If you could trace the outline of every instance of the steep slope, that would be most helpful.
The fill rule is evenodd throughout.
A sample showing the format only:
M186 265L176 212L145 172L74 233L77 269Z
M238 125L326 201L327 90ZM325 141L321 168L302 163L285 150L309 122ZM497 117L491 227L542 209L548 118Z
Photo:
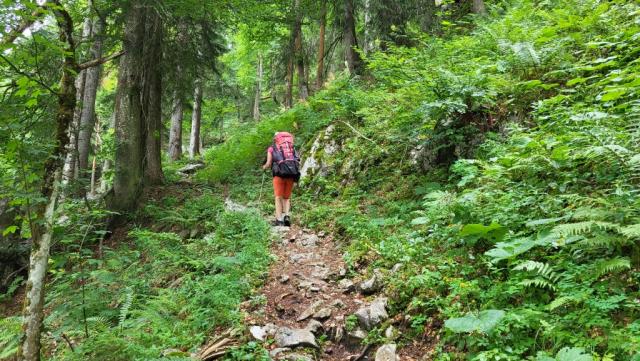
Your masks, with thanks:
M639 120L638 81L640 43L637 4L575 0L563 2L523 2L476 24L473 31L443 38L425 38L420 48L394 48L368 58L369 79L335 81L329 88L281 116L261 122L257 128L239 134L205 156L211 166L199 176L212 182L230 181L232 194L257 201L259 172L252 172L275 130L293 130L304 145L308 174L295 196L294 210L298 223L330 233L343 244L346 262L352 273L403 264L402 270L385 279L384 293L390 297L390 310L401 332L400 348L417 341L437 344L427 359L592 359L591 353L617 360L637 359L640 346L638 271L640 260L638 223ZM384 330L373 329L366 342L385 342Z

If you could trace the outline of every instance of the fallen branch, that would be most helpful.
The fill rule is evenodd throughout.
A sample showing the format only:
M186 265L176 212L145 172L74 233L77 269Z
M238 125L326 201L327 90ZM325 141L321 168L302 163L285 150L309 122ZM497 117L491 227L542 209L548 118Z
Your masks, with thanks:
M231 342L233 341L229 338L225 338L218 342L217 342L200 353L199 357L201 360L205 360L213 358L216 354L219 354L224 347L225 346ZM226 350L221 354L221 355L227 352L226 351Z

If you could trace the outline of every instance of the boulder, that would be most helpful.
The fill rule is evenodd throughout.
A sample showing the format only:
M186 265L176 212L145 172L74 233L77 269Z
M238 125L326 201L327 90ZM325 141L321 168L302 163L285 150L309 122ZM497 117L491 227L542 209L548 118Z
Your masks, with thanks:
M376 352L375 357L375 361L399 361L399 359L396 354L396 345L394 344L385 344L378 348Z
M356 328L356 329L349 331L346 336L346 341L347 345L351 347L355 347L361 345L362 341L367 337L367 332L366 332L360 328Z
M311 347L318 348L315 337L310 330L302 329L293 329L286 327L282 327L277 330L275 336L275 340L278 347L294 348L297 347Z
M372 294L378 291L382 288L383 284L383 275L379 269L374 269L372 277L360 283L359 288L360 292L365 295Z
M386 311L387 299L382 297L376 299L368 306L363 307L357 310L355 314L361 327L369 331L384 321L388 319L388 315Z
M302 321L314 315L322 307L323 303L324 302L320 300L315 302L304 310L298 317L296 320L298 322Z
M344 293L348 293L354 291L355 287L355 285L353 281L349 279L343 279L338 282L338 286L343 292Z
M316 334L323 329L323 327L322 323L314 319L311 319L307 324L305 328L305 329L310 331L314 334Z
M297 353L292 353L284 356L282 359L288 361L314 361L314 359L310 356L305 354Z
M314 313L313 316L314 319L323 320L330 318L332 313L332 309L329 307L323 307L325 308L321 308Z
M266 330L262 327L258 326L250 326L249 330L251 334L256 340L260 341L264 341L265 338L267 334Z

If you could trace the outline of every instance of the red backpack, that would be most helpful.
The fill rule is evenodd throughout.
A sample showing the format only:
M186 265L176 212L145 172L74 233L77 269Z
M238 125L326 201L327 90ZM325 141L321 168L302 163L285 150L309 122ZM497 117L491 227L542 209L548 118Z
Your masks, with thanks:
M287 132L277 132L273 139L272 148L272 172L273 176L278 176L284 178L292 178L297 181L300 177L300 158L294 146L294 139L293 135Z

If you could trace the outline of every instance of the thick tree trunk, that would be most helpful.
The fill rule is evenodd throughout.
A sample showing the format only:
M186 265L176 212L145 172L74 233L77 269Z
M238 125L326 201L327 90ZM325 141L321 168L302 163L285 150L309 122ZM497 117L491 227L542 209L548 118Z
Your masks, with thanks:
M78 136L78 166L80 178L86 179L88 167L89 152L91 147L91 142L92 134L95 124L95 108L96 96L101 74L102 66L96 66L85 70L86 75L80 120L80 126ZM100 59L102 56L102 34L104 26L104 22L101 18L94 22L94 27L92 33L94 40L90 51L91 59Z
M481 15L486 14L486 8L483 0L472 0L472 12L476 14L480 14Z
M173 105L172 109L170 130L169 139L169 156L171 160L175 161L181 158L182 152L182 132L183 110L183 102L179 90L175 90L173 97Z
M354 5L353 0L345 0L344 12L345 20L344 36L345 56L345 60L350 74L356 74L360 73L362 62L359 54L356 50L358 46L355 28Z
M286 109L292 108L293 102L293 77L294 67L293 62L294 58L290 51L287 60L286 74L285 81L285 88L284 105Z
M260 53L258 56L258 60L256 74L256 87L253 105L252 115L254 120L259 121L260 119L260 105L262 90L263 65L262 60L262 56Z
M294 53L298 77L298 95L299 99L304 101L308 96L308 87L305 72L304 56L302 44L303 39L302 30L302 13L300 7L300 0L295 0L294 5L295 16L294 31Z
M200 154L201 144L200 133L202 110L202 96L203 94L202 83L200 79L198 79L195 84L194 97L194 102L192 116L192 120L190 138L189 154L192 159L196 156Z
M110 200L110 208L119 211L128 211L134 209L142 191L143 181L143 161L145 150L144 122L143 118L144 102L142 98L144 75L144 54L143 47L145 36L145 14L147 10L142 0L133 1L126 15L124 33L123 46L125 53L120 61L115 109L115 133L116 139L115 162L115 174L113 186L113 194Z
M145 91L147 111L144 113L146 129L145 130L145 148L144 183L148 185L155 185L164 183L164 177L161 162L162 98L162 57L163 25L162 20L156 11L147 11L146 30L147 37L144 46L146 68Z
M58 25L60 42L65 45L61 80L58 95L58 107L56 117L55 146L44 164L44 177L40 195L49 201L47 205L38 207L36 214L43 217L44 224L32 224L32 245L28 278L26 286L27 292L25 301L23 327L24 333L19 358L25 361L40 361L40 335L43 321L44 291L46 273L51 243L53 219L58 197L58 185L61 175L61 170L64 164L63 160L69 141L68 129L73 120L74 110L76 106L75 69L76 65L75 56L75 44L73 38L73 23L71 18L59 1L53 0L55 7L53 11Z
M327 11L326 4L327 0L321 0L321 10L320 15L319 34L317 60L316 83L316 89L321 89L324 83L324 63L325 41L326 21L326 17Z

